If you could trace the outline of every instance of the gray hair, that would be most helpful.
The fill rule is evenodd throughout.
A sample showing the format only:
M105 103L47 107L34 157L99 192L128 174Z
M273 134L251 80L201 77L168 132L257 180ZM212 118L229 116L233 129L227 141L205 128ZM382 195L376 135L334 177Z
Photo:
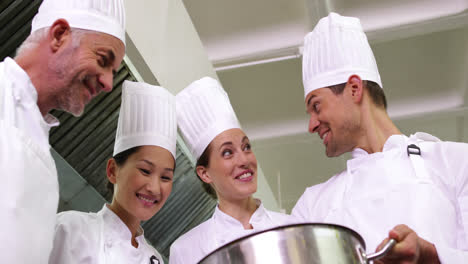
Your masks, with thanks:
M43 39L47 37L50 27L45 27L47 28L42 28L37 30L28 36L24 42L20 45L16 51L16 58L27 52L36 48ZM93 31L83 29L75 28L71 28L72 44L73 47L78 47L82 38L86 34L93 33Z

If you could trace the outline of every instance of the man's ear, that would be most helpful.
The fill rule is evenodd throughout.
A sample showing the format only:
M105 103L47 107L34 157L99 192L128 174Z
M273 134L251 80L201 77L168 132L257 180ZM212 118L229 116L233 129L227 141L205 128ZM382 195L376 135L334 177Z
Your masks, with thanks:
M361 102L363 94L363 82L360 77L361 76L355 75L351 75L348 79L346 86L350 88L349 92L354 102L358 103Z
M118 168L116 163L114 159L112 158L110 158L107 163L106 171L108 180L113 184L116 184L116 177Z
M51 51L54 53L62 47L71 37L71 29L68 23L65 19L57 19L49 29L48 40Z
M203 182L208 183L208 184L212 183L212 180L210 175L208 174L207 169L205 166L197 166L196 169L197 174Z

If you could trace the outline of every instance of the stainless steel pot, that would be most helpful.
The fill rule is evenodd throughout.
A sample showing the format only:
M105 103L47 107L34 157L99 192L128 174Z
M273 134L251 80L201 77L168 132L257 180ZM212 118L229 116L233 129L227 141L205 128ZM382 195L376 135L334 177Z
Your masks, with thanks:
M238 239L219 248L201 260L200 264L223 264L234 263L238 264L242 263L249 264L257 263L268 264L301 264L330 263L334 264L347 263L368 263L373 260L383 257L394 245L395 241L391 240L382 250L374 254L365 254L365 243L361 236L356 232L348 228L342 226L330 224L324 224L308 223L306 224L301 224L282 226L252 234Z

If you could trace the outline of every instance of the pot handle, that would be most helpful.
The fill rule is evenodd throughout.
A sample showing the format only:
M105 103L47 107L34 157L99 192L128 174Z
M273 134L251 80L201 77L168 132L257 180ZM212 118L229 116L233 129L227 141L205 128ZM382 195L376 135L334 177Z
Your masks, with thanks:
M367 255L367 260L370 261L377 260L383 258L393 247L396 243L397 242L393 239L390 239L381 250L372 254Z

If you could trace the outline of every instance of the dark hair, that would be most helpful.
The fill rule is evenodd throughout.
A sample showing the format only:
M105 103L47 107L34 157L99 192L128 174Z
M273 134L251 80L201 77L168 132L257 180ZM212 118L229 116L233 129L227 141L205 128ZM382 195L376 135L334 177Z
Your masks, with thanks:
M387 109L387 103L385 95L383 89L376 83L372 81L364 80L363 81L363 86L367 89L372 100L375 105L379 107L384 107L382 108ZM346 83L342 83L342 84L333 85L328 87L332 90L332 92L336 95L342 94L346 85Z
M211 142L206 148L198 159L196 163L196 167L201 166L207 167L209 166L209 162L211 149ZM204 190L205 190L205 192L209 194L212 198L217 199L216 191L214 189L211 185L203 181L198 175L197 171L195 170L197 177L201 182Z
M126 150L117 154L113 158L118 167L122 167L131 155L137 152L140 148L140 146L138 146ZM114 184L109 181L108 180L107 186L107 188L110 192L112 196L113 194L114 188Z

